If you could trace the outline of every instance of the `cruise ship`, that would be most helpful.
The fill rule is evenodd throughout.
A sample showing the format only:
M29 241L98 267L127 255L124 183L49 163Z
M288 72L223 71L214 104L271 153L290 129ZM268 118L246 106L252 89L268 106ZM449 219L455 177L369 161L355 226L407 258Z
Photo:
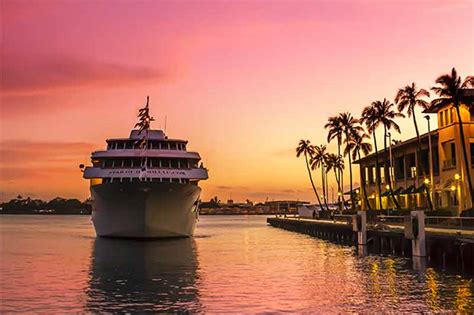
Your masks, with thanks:
M208 179L208 170L200 163L201 157L197 152L187 151L187 140L171 139L166 136L163 130L152 130L150 124L154 120L149 113L149 97L146 105L139 110L138 122L128 138L115 138L106 140L108 149L93 152L91 156L92 166L87 167L81 166L84 178L90 180L90 188L92 200L92 220L97 235L103 237L144 238L186 237L193 235L198 215L201 188L198 185L199 181Z

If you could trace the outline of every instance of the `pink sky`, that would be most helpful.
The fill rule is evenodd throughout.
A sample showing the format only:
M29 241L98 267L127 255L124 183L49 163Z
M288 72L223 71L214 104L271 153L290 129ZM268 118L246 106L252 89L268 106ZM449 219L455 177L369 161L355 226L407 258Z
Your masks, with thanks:
M295 158L294 150L300 138L309 138L314 144L325 143L326 132L323 128L328 116L344 111L359 115L363 107L378 99L393 98L398 88L414 81L421 87L430 88L436 77L456 67L462 76L474 74L473 30L474 6L473 1L264 1L166 1L3 1L1 9L2 45L2 71L0 171L0 200L19 194L42 198L58 196L84 198L88 197L88 183L82 179L77 164L89 162L90 151L103 148L106 138L127 136L136 119L136 111L150 94L153 115L159 119L155 126L163 126L163 116L167 116L169 137L189 139L191 150L199 151L210 172L210 179L202 183L204 200L216 195L224 200L231 196L235 199L296 198L314 201L303 160ZM401 120L402 135L393 138L405 139L415 135L410 120ZM427 131L420 115L421 131Z

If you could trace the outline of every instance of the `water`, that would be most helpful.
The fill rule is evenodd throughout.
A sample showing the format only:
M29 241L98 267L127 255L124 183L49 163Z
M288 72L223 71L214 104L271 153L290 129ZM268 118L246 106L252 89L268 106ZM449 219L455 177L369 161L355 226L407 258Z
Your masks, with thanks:
M424 271L413 270L411 261L403 258L372 256L359 258L354 249L267 226L264 217L252 216L201 216L195 238L151 242L96 239L89 218L85 216L0 216L1 238L1 297L0 312L18 311L23 312L61 313L68 312L181 311L218 313L231 312L249 313L266 312L354 312L363 311L376 312L443 311L448 310L474 312L473 281L463 276L429 268Z

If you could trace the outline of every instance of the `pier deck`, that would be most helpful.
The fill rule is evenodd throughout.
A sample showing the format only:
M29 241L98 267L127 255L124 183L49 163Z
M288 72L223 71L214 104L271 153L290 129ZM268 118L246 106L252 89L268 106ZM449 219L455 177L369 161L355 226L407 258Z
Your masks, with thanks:
M433 227L426 227L425 229L426 233L435 236L446 236L465 239L472 239L474 242L474 230L458 229L451 228ZM323 224L332 224L347 225L351 227L348 223L340 221L326 220L319 220L312 219L293 217L289 217L285 218L274 218L281 220L288 220L303 221L312 223ZM383 225L389 229L383 230L384 231L398 233L404 233L404 227L400 225L385 224ZM368 230L371 230L369 224ZM273 219L272 217L268 219ZM381 229L377 231L382 231Z
M444 267L452 267L474 275L474 230L469 230L434 227L425 227L426 235L426 243L427 261L431 263ZM320 220L297 218L272 217L267 219L267 223L271 226L309 235L338 243L357 246L357 238L350 222L325 220ZM369 253L390 254L399 255L407 257L411 257L412 251L412 240L405 238L404 226L391 224L381 224L379 225L368 225L367 230L367 249Z

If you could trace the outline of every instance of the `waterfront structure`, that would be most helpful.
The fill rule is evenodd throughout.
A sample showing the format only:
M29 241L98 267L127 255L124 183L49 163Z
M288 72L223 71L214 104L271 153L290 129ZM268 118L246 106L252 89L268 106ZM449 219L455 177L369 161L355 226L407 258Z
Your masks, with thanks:
M305 201L285 200L279 200L275 201L265 201L264 206L268 207L271 213L293 214L299 213L298 212L298 207L302 205L307 205L310 203Z
M389 183L393 188L393 193L401 208L410 209L430 209L425 187L428 187L434 209L449 210L455 214L459 214L464 210L472 208L470 191L466 178L465 168L462 158L462 143L459 130L459 124L455 108L451 105L433 106L423 112L427 114L437 114L438 122L438 128L420 136L421 152L418 148L418 138L414 138L392 144L385 150L379 151L378 170L376 168L376 157L374 152L354 162L360 166L360 183L365 186L370 206L374 209L386 209L395 208L389 189ZM463 103L460 107L466 146L469 162L468 168L472 177L474 164L474 89L466 89L463 93ZM376 180L378 175L382 185L382 204L380 205ZM384 175L385 165L391 174L392 184L388 182ZM362 205L362 209L368 209L364 198L360 198Z
M163 131L150 129L150 122L154 120L148 113L148 98L147 105L139 111L140 122L136 125L139 129L132 130L128 138L107 139L107 150L92 152L92 166L84 169L84 178L89 179L93 205L92 212L92 220L98 236L117 237L146 238L189 236L193 234L198 214L199 199L201 190L197 183L208 178L208 171L202 165L198 166L201 159L199 153L187 151L187 141L168 138Z

